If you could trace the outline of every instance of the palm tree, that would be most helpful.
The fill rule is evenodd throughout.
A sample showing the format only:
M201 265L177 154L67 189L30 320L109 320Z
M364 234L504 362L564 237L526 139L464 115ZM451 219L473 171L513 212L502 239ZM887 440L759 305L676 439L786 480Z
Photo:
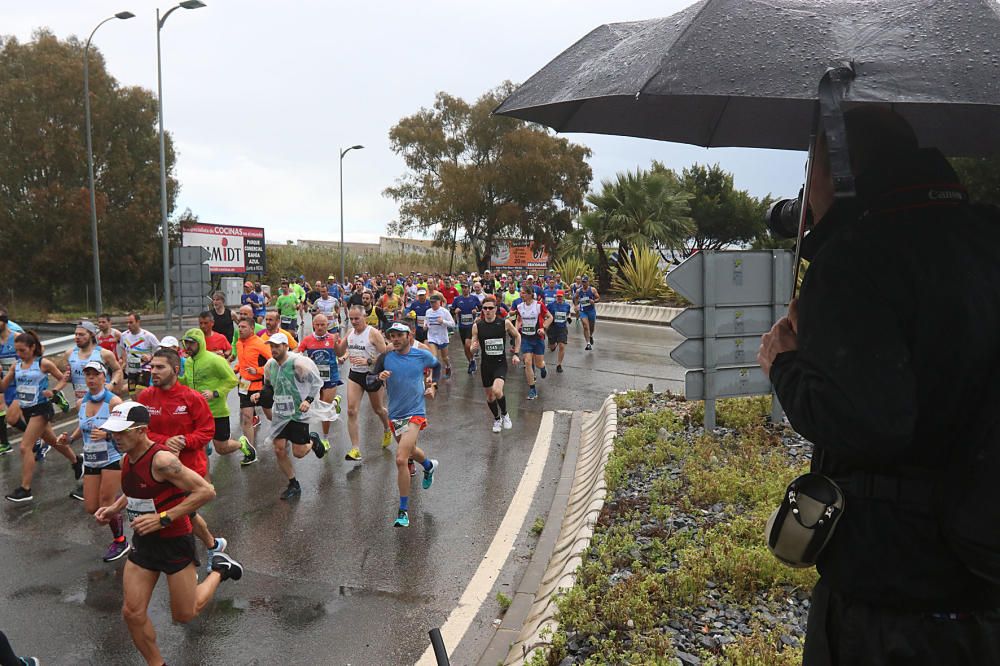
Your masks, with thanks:
M639 245L670 249L682 248L685 240L693 233L694 225L690 218L688 202L690 195L682 190L664 174L638 169L634 172L618 173L616 183L601 182L605 191L610 189L613 194L614 211L610 217L612 235L619 243L620 256L630 255L632 247Z
M599 205L599 195L589 194L586 200L596 207L585 209L577 219L575 228L566 234L560 246L561 253L585 256L588 249L593 247L597 256L596 276L599 292L604 293L609 290L611 283L610 262L606 246L614 241L610 234L609 217L608 212Z

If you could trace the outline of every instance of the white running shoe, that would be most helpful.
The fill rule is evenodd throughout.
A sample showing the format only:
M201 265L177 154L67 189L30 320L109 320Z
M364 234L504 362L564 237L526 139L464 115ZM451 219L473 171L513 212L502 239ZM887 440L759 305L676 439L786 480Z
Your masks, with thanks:
M510 430L512 427L512 422L508 414L504 414L502 417L502 425L503 429Z
M500 433L502 429L503 423L502 418L498 418L494 420L492 431L494 433Z

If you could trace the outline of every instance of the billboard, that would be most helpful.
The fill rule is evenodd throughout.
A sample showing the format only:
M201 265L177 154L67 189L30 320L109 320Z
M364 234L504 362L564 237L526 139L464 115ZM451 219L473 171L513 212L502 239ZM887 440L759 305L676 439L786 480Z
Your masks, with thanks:
M182 227L182 245L186 247L202 247L209 252L208 265L212 274L263 274L266 270L265 236L263 228L202 224L195 224Z
M495 270L545 270L550 260L549 254L545 247L529 241L509 241L499 240L493 250L490 262L491 268Z

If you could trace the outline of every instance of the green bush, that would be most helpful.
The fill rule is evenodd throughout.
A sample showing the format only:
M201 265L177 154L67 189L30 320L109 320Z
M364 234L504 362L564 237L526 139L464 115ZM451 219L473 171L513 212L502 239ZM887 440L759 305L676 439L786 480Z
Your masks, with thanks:
M655 250L638 244L633 250L632 257L624 257L615 271L612 281L612 290L623 299L632 301L637 300L674 301L682 300L666 283L666 272L659 267L660 255Z
M302 247L293 245L271 246L266 247L268 270L264 282L276 286L282 277L305 275L310 282L325 280L328 275L340 273L340 254L337 248ZM358 254L345 249L345 272L349 278L366 271L373 274L394 272L408 273L415 270L424 273L447 272L450 262L450 251L436 251L428 254L412 253L380 254ZM460 251L455 255L454 272L475 270L473 262L468 261Z
M571 254L562 258L553 265L554 272L560 273L565 284L572 282L576 276L588 275L593 279L595 274L592 266L579 256Z

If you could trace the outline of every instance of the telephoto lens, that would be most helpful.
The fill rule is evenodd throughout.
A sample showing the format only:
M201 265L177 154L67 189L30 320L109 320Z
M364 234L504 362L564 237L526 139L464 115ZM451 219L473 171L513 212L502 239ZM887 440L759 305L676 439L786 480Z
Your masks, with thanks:
M796 238L798 234L798 228L801 209L801 201L802 193L800 189L799 198L779 200L772 204L767 214L767 226L772 236L778 238ZM812 211L807 208L806 219L806 230L813 225Z

